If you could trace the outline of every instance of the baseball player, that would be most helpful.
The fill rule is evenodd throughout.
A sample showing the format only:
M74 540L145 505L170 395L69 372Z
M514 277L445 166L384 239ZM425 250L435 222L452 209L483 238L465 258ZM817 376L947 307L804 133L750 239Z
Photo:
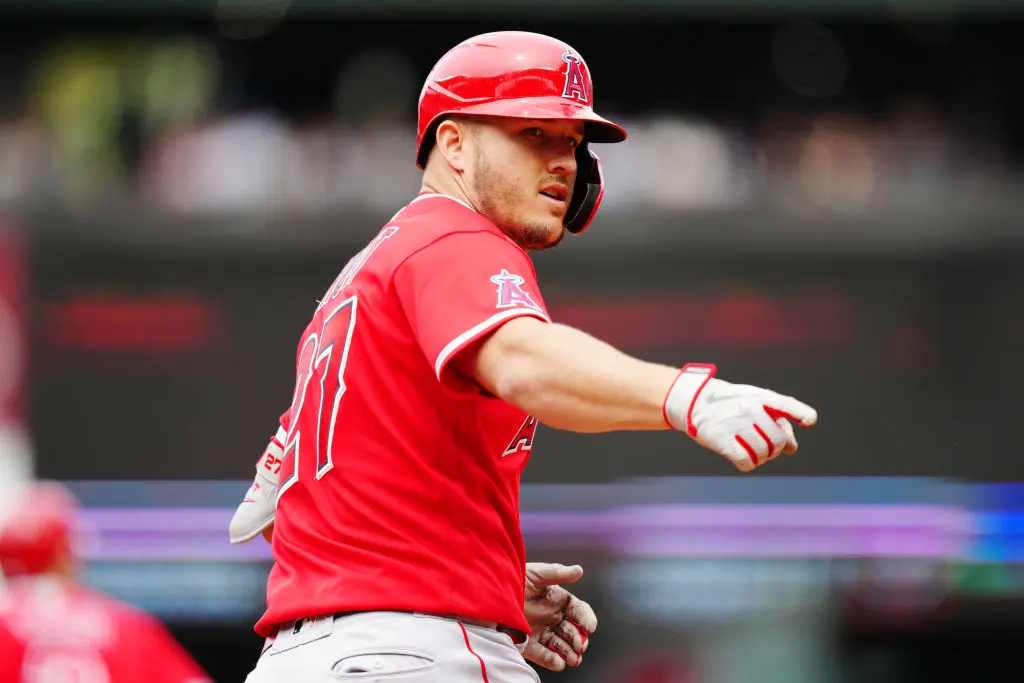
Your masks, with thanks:
M54 483L37 483L24 488L13 509L0 528L0 569L8 580L0 596L0 681L15 683L213 683L156 618L80 585L75 578L76 562L73 550L73 523L77 503L67 490Z
M595 113L591 75L580 53L556 38L524 32L497 32L470 38L447 52L429 73L419 99L417 166L423 170L422 190L345 266L321 299L298 343L293 401L260 464L262 469L231 525L235 541L253 537L270 528L275 562L268 581L267 609L254 628L268 640L248 683L366 679L456 683L525 683L539 678L523 658L533 643L571 665L578 665L597 620L559 587L581 570L555 564L539 587L527 564L519 521L519 478L532 452L536 425L590 433L618 430L677 430L746 472L797 448L793 425L812 426L818 417L812 408L786 395L718 379L714 364L689 363L680 368L640 361L549 317L529 255L586 230L602 199L603 183L593 144L625 141L626 131ZM529 600L538 591L558 594L542 610L550 627L539 622Z

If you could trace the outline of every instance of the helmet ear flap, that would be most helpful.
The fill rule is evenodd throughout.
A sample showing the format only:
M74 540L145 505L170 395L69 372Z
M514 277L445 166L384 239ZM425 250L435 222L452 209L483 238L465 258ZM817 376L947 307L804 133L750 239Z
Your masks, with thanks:
M565 228L573 234L580 234L587 228L597 211L603 197L603 181L599 157L590 150L588 144L585 142L580 144L576 151L577 174L572 195L563 223Z

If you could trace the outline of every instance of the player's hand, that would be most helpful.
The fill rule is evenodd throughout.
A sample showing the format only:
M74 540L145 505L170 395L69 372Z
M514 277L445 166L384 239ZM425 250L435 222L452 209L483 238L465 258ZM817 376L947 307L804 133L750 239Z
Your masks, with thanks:
M589 636L597 629L597 618L590 605L571 594L561 586L577 582L583 575L583 567L543 563L526 563L525 614L531 629L529 641L523 654L525 659L550 670L561 671L567 666L579 666L587 649Z
M256 475L252 485L241 503L236 510L229 525L229 539L232 544L245 543L262 534L267 541L271 540L275 516L279 474L283 457L283 451L276 441L271 441L256 465Z
M666 396L664 409L666 420L672 428L688 433L698 444L727 458L741 471L748 472L782 454L794 454L798 447L793 426L810 427L817 422L817 411L796 399L754 386L733 384L715 378L716 366L703 364L687 364Z

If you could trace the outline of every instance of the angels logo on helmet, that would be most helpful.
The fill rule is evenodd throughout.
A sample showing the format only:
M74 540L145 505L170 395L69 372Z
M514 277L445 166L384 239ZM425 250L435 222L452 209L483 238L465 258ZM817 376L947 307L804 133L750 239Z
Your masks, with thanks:
M590 99L587 91L586 82L583 71L586 67L581 58L571 52L567 51L562 57L568 66L566 73L565 86L563 90L562 96L571 99L575 99L584 103L588 103Z

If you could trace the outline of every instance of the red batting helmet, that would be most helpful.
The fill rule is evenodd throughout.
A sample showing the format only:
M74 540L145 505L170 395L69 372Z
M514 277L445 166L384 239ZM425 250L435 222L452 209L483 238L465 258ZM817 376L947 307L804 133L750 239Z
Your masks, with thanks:
M572 233L581 233L591 221L603 198L603 184L599 159L589 148L589 142L614 143L624 141L627 135L624 129L594 113L591 75L582 57L569 45L552 37L535 33L507 31L479 35L460 43L443 56L428 75L419 97L417 166L423 169L434 143L436 127L446 115L456 114L534 119L582 120L585 125L584 143L577 148L577 178L563 225Z
M34 575L48 572L64 557L71 553L72 533L77 501L67 489L57 483L35 483L20 492L15 508L7 511L0 527L0 570L5 576Z

